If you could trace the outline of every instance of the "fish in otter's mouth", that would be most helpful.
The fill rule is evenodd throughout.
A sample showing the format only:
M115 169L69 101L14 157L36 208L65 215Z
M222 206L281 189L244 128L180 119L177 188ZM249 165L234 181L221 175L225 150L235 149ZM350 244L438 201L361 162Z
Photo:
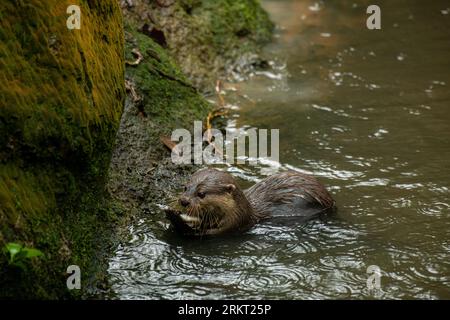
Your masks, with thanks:
M169 208L165 210L166 215L175 231L184 235L195 235L199 236L208 235L219 233L221 224L218 216L214 216L213 213L193 213L192 210L184 210L180 208Z
M176 231L183 234L195 234L196 229L196 225L201 221L196 217L192 217L181 211L174 209L170 208L166 210L166 216L169 220Z
M169 220L177 227L182 228L196 229L196 225L200 223L200 219L197 217L193 217L179 211L171 209L167 209L169 210L166 210L166 215Z

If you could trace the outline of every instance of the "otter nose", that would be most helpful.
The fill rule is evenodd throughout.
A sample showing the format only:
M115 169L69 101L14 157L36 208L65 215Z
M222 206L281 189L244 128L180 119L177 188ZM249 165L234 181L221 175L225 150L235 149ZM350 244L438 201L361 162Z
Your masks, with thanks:
M188 199L185 197L181 197L179 201L180 203L183 207L187 207L190 203L189 199Z

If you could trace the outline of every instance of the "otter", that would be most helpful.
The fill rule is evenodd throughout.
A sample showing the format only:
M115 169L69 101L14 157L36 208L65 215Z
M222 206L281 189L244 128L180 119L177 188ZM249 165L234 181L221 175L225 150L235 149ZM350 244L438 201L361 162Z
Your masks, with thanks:
M325 187L312 176L294 171L287 171L270 176L243 191L229 173L210 168L205 168L199 170L192 175L183 192L176 203L175 207L166 210L166 215L175 230L184 235L205 236L247 231L260 221L279 216L296 216L303 220L311 218L323 213L334 211L335 207L335 202Z

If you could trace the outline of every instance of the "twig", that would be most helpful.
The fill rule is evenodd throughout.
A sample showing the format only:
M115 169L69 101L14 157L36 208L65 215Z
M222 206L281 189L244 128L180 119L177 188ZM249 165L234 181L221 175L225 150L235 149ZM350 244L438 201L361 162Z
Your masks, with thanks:
M130 92L133 101L136 105L136 103L141 101L142 99L136 92L134 85L130 80L125 80L125 87L128 92Z
M211 123L214 118L225 115L229 112L228 111L225 107L226 103L224 97L222 96L221 89L222 84L220 80L217 80L215 88L216 93L218 97L219 103L219 107L215 109L208 113L206 120L207 140L208 144L213 146L215 152L219 154L222 158L223 157L223 153L221 150L217 149L212 140L211 132L210 132L212 128L212 124Z
M132 51L133 54L136 58L136 60L132 62L128 61L125 61L126 65L132 66L136 66L140 64L142 62L143 58L143 56L140 51L136 48L135 47Z

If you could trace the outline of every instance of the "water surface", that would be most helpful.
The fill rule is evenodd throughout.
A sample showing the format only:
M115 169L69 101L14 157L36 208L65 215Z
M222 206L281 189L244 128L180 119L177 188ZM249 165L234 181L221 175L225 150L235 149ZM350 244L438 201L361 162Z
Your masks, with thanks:
M270 70L256 72L249 80L233 85L237 91L227 91L225 101L234 106L228 127L280 129L280 167L228 167L245 186L262 178L269 171L291 169L315 174L331 191L340 208L336 215L297 225L285 225L273 222L262 224L243 236L223 239L186 240L166 231L167 223L160 214L141 218L129 228L130 238L119 246L110 262L109 275L114 297L125 299L182 299L223 298L264 299L371 298L404 299L450 298L450 89L450 4L446 1L377 1L382 11L382 30L367 30L366 23L368 1L343 1L267 0L262 2L278 26L274 42L264 50L270 61ZM367 289L367 267L377 265L382 273L380 290Z

